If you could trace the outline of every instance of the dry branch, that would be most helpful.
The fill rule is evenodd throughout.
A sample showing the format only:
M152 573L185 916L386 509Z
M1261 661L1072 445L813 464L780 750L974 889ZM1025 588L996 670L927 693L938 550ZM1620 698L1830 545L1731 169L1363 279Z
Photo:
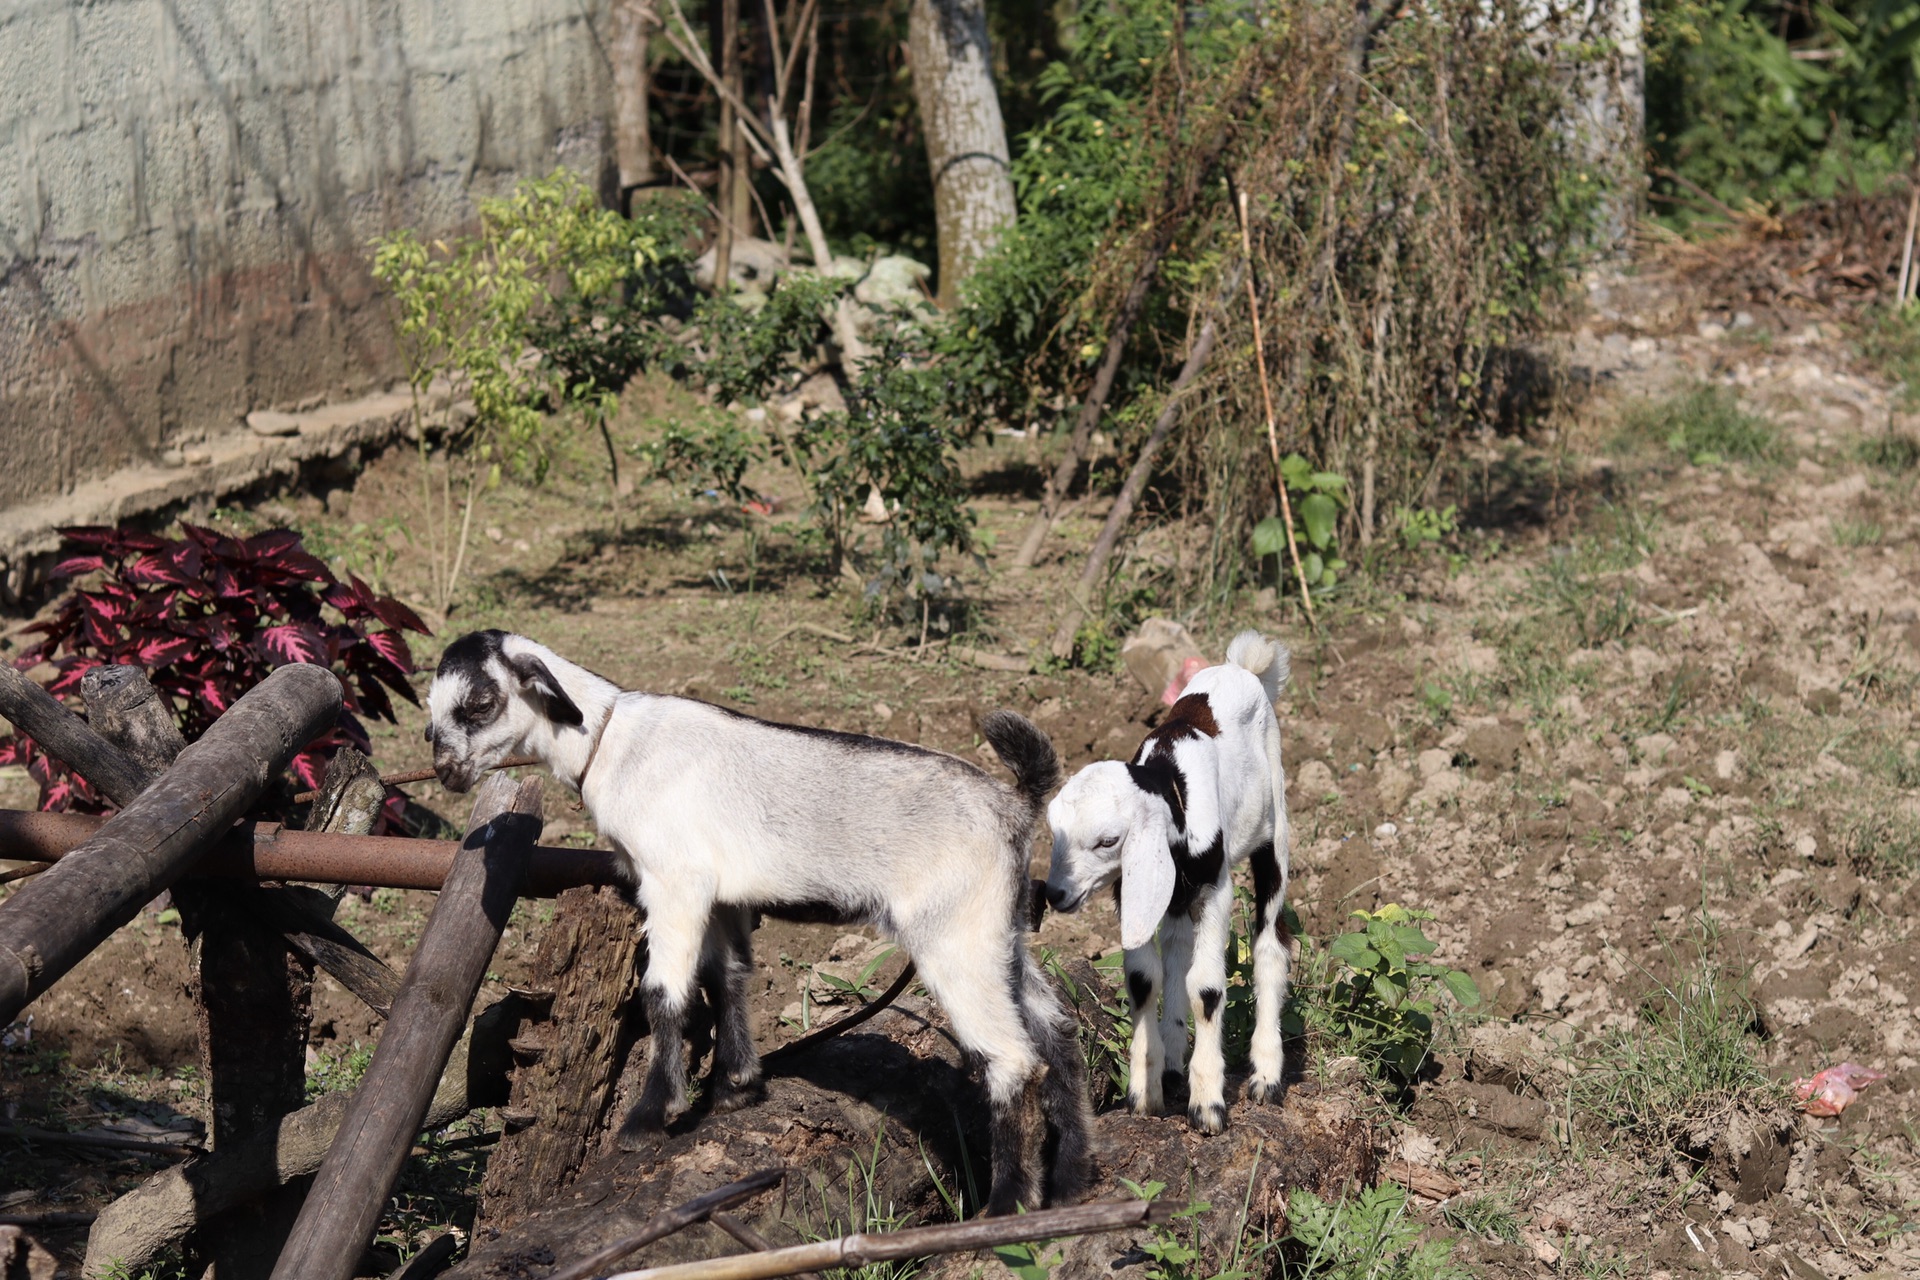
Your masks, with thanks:
M1176 1212L1174 1204L1133 1201L1083 1205L943 1226L916 1228L890 1233L863 1233L781 1249L620 1273L608 1280L768 1280L816 1269L864 1266L873 1262L964 1252L1007 1244L1069 1237L1168 1222Z
M0 1128L0 1137L8 1137L27 1145L37 1143L125 1151L166 1158L181 1159L203 1154L203 1147L189 1143L168 1143L97 1132L62 1132L15 1125Z
M526 876L527 864L538 833L541 784L532 778L517 785L495 773L476 796L469 832L423 933L366 1076L348 1104L347 1113L273 1273L276 1280L349 1280L401 1169Z
M338 679L324 668L298 663L278 669L238 701L199 741L186 748L173 769L130 803L60 864L30 881L0 906L0 1025L13 1020L21 1010L192 864L264 790L295 754L336 719L343 699Z
M596 1275L605 1267L656 1241L700 1222L716 1211L736 1205L777 1185L785 1177L785 1170L776 1168L758 1171L655 1215L640 1231L615 1241L586 1257L555 1272L548 1280L583 1280Z

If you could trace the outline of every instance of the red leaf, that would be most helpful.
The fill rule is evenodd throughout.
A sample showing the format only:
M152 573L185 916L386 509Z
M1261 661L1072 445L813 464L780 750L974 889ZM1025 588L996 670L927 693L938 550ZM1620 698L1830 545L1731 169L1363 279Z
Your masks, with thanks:
M284 663L313 663L328 666L325 642L313 628L300 624L288 624L271 628L259 634L256 643L261 652Z
M375 596L362 580L354 576L351 581L357 595L365 607L377 618L391 628L412 630L421 634L430 635L431 631L413 610L396 599L384 596Z
M106 568L106 559L99 555L73 557L60 562L49 573L49 578L63 578Z
M170 636L155 636L144 638L136 651L138 664L150 669L171 664L190 653L195 648L195 641L185 636L174 635Z
M366 644L403 674L412 674L415 668L408 645L401 633L396 630L385 630L371 633L365 636Z

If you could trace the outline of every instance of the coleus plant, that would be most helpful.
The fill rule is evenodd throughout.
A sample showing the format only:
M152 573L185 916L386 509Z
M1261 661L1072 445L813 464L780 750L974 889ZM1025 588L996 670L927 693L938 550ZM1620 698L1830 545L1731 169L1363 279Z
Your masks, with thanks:
M46 687L56 696L76 692L87 669L105 663L139 666L171 704L186 739L193 740L247 691L282 664L305 662L326 666L340 676L346 699L338 723L295 756L290 770L307 788L318 787L331 756L341 745L370 746L361 715L395 721L391 693L419 702L406 677L415 670L403 631L429 632L415 612L393 598L374 594L356 575L342 582L288 530L272 530L242 539L183 523L183 537L173 540L125 527L92 526L62 529L63 549L71 553L52 570L55 579L98 575L71 590L53 616L24 629L41 637L14 660L21 670L49 663L56 673ZM0 738L0 764L23 764L41 787L41 809L100 811L108 802L27 736Z

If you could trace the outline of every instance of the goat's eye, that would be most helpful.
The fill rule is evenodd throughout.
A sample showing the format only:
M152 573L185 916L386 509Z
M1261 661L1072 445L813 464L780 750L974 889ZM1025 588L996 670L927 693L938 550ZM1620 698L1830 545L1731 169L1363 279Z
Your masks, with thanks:
M1097 849L1107 849L1115 847L1120 841L1121 837L1117 835L1101 839L1093 846Z

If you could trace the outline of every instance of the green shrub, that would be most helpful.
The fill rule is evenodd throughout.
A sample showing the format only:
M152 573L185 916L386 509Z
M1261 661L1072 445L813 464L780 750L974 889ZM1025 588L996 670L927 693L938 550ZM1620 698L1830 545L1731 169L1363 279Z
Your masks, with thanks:
M1421 1241L1422 1226L1410 1217L1406 1191L1390 1182L1360 1190L1354 1197L1329 1204L1305 1189L1292 1191L1288 1201L1288 1235L1282 1243L1276 1276L1281 1280L1465 1280L1469 1273L1451 1262L1451 1241Z
M1439 991L1444 990L1463 1008L1478 1006L1481 994L1469 974L1418 957L1432 953L1436 946L1420 931L1417 921L1434 918L1431 912L1387 904L1377 910L1352 912L1360 927L1334 937L1316 966L1319 980L1309 982L1303 998L1294 1002L1302 1028L1322 1040L1329 1052L1356 1056L1386 1082L1404 1089L1415 1080L1433 1048ZM1302 969L1312 972L1303 953Z
M1659 441L1697 466L1711 466L1729 462L1769 463L1780 461L1785 452L1776 430L1768 421L1741 408L1732 390L1706 383L1697 383L1661 399L1638 402L1624 414L1624 425L1629 436Z

